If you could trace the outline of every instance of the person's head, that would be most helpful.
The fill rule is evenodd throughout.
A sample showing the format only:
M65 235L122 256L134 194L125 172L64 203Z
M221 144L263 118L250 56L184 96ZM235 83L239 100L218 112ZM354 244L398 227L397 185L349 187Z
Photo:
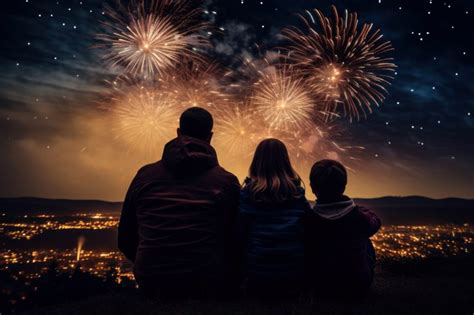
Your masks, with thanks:
M250 192L251 199L255 201L274 202L280 202L297 198L301 195L300 182L300 178L293 168L291 164L287 149L283 142L277 139L266 139L259 143L256 149L249 171L249 176L250 180L247 184Z
M340 163L334 160L325 159L317 162L312 166L310 174L310 183L313 193L317 196L318 200L335 200L341 197L344 193L347 182L347 172L344 166Z
M181 114L179 123L179 127L177 131L178 136L187 136L210 142L212 137L213 119L211 114L206 110L202 108L198 107L191 107L186 110Z

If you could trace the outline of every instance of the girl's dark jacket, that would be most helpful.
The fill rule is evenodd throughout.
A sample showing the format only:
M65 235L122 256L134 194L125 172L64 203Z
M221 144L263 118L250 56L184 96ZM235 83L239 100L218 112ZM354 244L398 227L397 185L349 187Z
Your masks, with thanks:
M242 253L243 275L249 283L256 283L260 286L267 286L301 282L304 272L303 218L305 211L309 210L309 205L304 195L304 189L301 187L301 197L279 203L275 203L252 201L247 185L241 190L239 203L240 215L240 237Z

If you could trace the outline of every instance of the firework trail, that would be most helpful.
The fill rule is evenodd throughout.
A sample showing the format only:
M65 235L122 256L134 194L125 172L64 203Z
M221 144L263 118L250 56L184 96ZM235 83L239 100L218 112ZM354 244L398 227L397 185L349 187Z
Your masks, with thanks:
M78 242L76 252L76 262L79 262L83 246L85 242L85 238L84 236L80 236L78 239Z
M199 50L208 46L208 40L202 35L207 25L199 20L201 10L190 8L189 2L184 0L132 0L129 6L125 6L119 2L113 8L109 6L105 10L108 20L103 23L105 32L97 36L106 50L105 59L110 66L120 66L125 74L149 78L157 74L162 75L166 70L170 70L181 61L183 57L199 59Z
M380 30L372 31L373 24L364 24L359 28L357 13L350 13L346 10L344 16L340 16L335 6L331 6L335 19L328 18L320 11L315 8L314 12L319 22L319 30L312 13L307 11L309 18L301 16L306 26L304 31L295 27L286 28L283 32L283 36L292 43L287 49L288 58L302 69L309 85L317 97L324 105L329 117L333 111L341 112L345 116L358 119L371 112L373 103L378 106L383 102L387 91L385 87L392 78L389 74L397 67L392 63L392 58L381 57L383 54L392 50L391 42L381 41L382 37Z

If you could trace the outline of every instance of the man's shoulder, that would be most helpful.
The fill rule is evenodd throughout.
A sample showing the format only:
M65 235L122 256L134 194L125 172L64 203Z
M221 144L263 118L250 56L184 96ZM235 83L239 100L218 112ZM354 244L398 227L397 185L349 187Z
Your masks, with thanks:
M240 188L240 184L238 178L233 174L222 167L218 165L214 167L205 171L200 175L202 181L204 179L210 183L217 184L220 186L227 188ZM175 175L167 170L161 160L156 162L144 165L138 171L134 179L138 182L156 179L164 177L168 178L169 177L174 179Z
M238 185L240 188L240 184L238 178L232 173L226 170L226 169L219 165L218 165L212 169L211 172L213 172L213 175L221 180L225 183L231 185Z
M162 160L158 161L144 165L137 170L136 178L139 177L147 176L154 173L161 167L162 167L162 162L160 161Z

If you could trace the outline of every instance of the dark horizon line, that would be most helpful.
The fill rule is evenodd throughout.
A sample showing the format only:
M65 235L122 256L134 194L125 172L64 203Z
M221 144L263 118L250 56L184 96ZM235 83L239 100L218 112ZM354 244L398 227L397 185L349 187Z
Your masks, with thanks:
M473 201L474 203L474 198L456 197L452 196L450 197L436 198L419 195L407 195L403 196L389 195L384 196L376 197L352 197L352 199L357 200L369 200L392 199L422 199L436 201L456 200L469 201ZM114 201L102 199L87 199L65 198L54 198L31 196L22 196L10 197L0 196L0 200L13 199L23 200L30 199L42 200L57 201L70 201L93 202L118 203L123 203L123 200L118 201Z

